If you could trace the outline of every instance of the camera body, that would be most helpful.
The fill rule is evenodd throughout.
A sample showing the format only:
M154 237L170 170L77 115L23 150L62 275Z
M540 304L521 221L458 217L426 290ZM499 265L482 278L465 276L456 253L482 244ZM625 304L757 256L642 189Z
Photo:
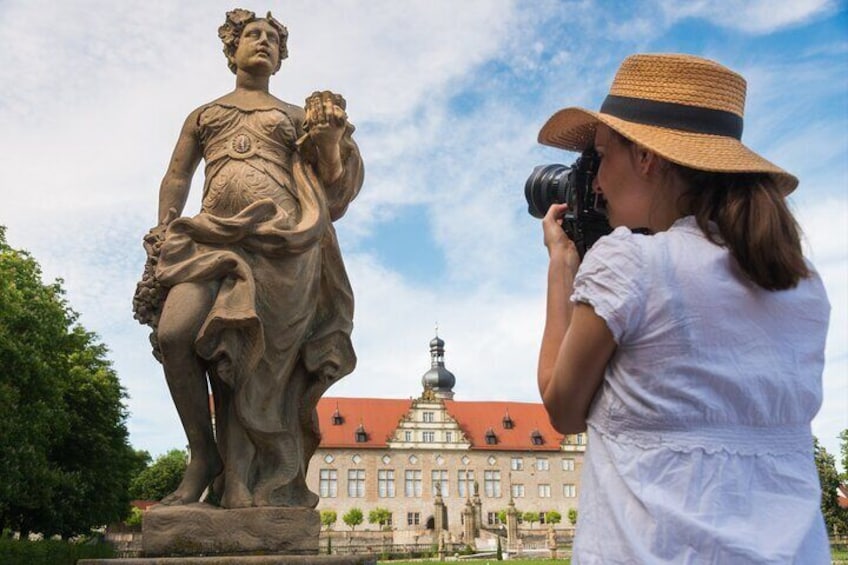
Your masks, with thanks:
M607 220L606 203L602 195L595 193L592 186L601 160L594 149L590 148L584 151L580 157L569 167L559 164L544 165L535 167L525 184L525 195L528 205L528 211L533 217L542 218L553 203L564 203L569 206L562 220L562 226L566 234L575 244L581 259L590 247L601 237L613 231Z

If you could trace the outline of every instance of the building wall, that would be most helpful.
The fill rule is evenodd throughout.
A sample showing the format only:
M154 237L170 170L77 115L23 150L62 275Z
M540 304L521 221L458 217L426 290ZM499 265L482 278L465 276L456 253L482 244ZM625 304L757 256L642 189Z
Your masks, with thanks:
M583 450L566 447L557 452L506 451L407 448L403 449L381 449L319 448L310 463L306 480L311 490L320 494L320 473L322 469L336 471L336 496L322 497L317 509L336 511L339 518L333 529L348 529L341 517L352 508L358 507L365 515L365 523L356 529L377 529L378 525L368 525L367 520L369 511L379 507L387 508L393 515L393 528L400 530L424 530L434 513L433 471L447 471L447 488L442 495L448 514L448 529L457 536L462 530L461 514L468 497L460 493L460 478L469 470L478 483L484 526L489 522L489 514L506 509L510 499L510 485L523 487L523 495L513 498L518 511L558 511L566 522L568 510L577 507L577 496L579 492L579 475L583 461ZM394 470L394 496L380 496L378 489L378 474L380 470ZM421 471L421 496L407 496L405 490L405 471ZM349 474L350 470L364 471L364 488L360 496L349 496ZM499 477L499 493L486 488L485 471L496 472ZM419 513L419 525L408 525L408 513ZM547 461L546 467L540 460Z

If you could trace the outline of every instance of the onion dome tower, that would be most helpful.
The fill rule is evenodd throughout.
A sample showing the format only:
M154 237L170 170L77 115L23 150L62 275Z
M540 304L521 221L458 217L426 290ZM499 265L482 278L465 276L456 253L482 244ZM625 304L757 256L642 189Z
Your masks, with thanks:
M444 347L445 343L437 334L430 342L431 367L422 377L422 385L425 391L432 390L436 398L452 400L454 395L453 390L456 380L455 376L451 372L445 368L444 357Z

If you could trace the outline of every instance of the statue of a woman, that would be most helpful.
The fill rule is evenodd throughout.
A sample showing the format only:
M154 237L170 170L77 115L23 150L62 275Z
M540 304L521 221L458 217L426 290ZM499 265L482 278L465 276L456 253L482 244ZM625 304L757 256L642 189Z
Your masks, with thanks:
M197 502L208 486L223 507L274 506L314 507L319 499L305 484L306 467L320 439L314 408L328 386L354 369L355 357L351 344L353 299L332 222L340 218L361 187L364 171L341 96L326 92L310 95L304 111L269 94L269 79L287 55L287 29L269 14L258 19L253 12L240 9L229 12L219 31L230 68L236 75L235 90L193 111L185 122L160 189L158 225L144 238L149 260L134 300L136 317L153 328L152 341L188 439L192 457L180 487L161 502L169 506ZM191 177L202 158L206 164L201 213L193 217L180 217L189 192ZM214 399L214 431L209 399L210 388Z

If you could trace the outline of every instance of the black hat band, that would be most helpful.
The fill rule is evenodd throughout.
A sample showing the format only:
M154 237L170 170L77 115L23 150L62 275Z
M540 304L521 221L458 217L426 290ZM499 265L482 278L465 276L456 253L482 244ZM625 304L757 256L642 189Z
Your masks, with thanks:
M726 136L741 140L743 125L743 118L731 112L682 104L613 95L608 95L602 105L600 112L631 122L697 133Z

